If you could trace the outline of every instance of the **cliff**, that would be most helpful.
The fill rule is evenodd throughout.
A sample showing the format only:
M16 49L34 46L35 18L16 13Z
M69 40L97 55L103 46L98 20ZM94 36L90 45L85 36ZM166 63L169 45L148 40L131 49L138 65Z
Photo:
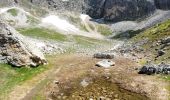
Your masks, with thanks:
M136 20L140 18L144 18L150 15L156 11L158 9L165 10L169 10L170 8L170 1L168 0L27 0L29 1L21 0L1 0L0 3L0 4L5 5L20 5L25 7L26 4L33 6L33 5L44 8L48 9L62 12L65 11L71 11L76 12L85 13L89 15L93 18L97 19L102 18L105 20L109 21L113 21L132 20Z

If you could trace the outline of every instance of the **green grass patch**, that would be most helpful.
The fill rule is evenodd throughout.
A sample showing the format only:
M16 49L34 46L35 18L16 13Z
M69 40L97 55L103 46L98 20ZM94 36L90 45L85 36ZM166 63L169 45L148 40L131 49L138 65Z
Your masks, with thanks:
M98 32L102 34L103 35L107 36L112 35L112 31L109 27L102 25L98 25L97 28Z
M151 28L150 28L143 32L137 35L131 40L136 41L143 39L147 38L146 37L150 40L148 41L154 42L160 39L164 38L168 36L170 36L170 20L167 21L163 23L159 24L158 24Z
M170 46L165 47L168 49L164 50L165 52L165 54L164 55L159 57L155 60L154 60L158 53L157 49L160 49L162 45L160 45L156 46L155 44L162 39L166 38L166 37L170 36L170 20L169 20L167 21L166 21L162 23L156 25L138 34L137 34L132 38L131 39L132 42L134 43L138 42L142 40L146 40L148 42L146 43L145 44L141 46L145 51L149 52L153 53L152 54L151 58L153 59L155 63L161 63L163 61L169 63L170 63Z
M9 92L10 94L11 89L18 85L22 84L23 83L28 80L30 80L37 75L41 73L54 67L56 67L56 62L55 60L57 55L52 55L50 56L46 56L47 60L48 60L48 64L46 65L42 65L34 68L24 67L19 68L13 67L9 66L11 65L4 64L0 64L0 78L1 76L0 85L0 100L4 100L4 99L8 94ZM49 81L47 80L43 80L40 84L42 86L38 87L41 88Z
M40 21L37 19L31 16L28 16L27 14L28 21L27 19L27 23L36 24L38 24Z
M135 30L128 30L130 31L123 32L118 34L113 37L113 39L128 39L132 38L142 32L144 30L139 30L133 31Z
M16 9L9 9L7 12L11 14L13 16L17 16L18 14L18 10Z
M1 77L0 84L1 82L0 87L0 98L4 99L3 98L2 96L4 96L5 97L10 91L13 87L22 83L23 82L32 78L38 74L48 69L50 67L46 66L41 66L34 68L26 68L28 67L16 68L9 66L11 65L4 64L0 64L0 73Z
M79 44L86 47L92 47L93 46L103 44L108 42L104 40L100 40L92 38L80 36L74 36L74 38L77 44Z
M64 35L57 32L56 31L43 28L22 28L17 30L19 31L19 32L24 35L27 36L38 38L48 39L61 41L65 41L67 37Z

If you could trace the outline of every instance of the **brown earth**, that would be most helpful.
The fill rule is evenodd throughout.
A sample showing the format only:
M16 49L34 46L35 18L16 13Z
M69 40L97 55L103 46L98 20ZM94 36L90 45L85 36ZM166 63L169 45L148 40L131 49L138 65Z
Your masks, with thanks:
M116 64L116 65L108 69L103 68L95 66L95 63L100 60L92 58L91 56L76 54L71 54L67 55L62 55L55 59L55 65L60 67L60 70L58 70L59 67L56 67L57 69L54 69L48 73L46 79L50 80L47 85L46 85L41 88L37 88L39 84L34 88L29 91L23 100L30 100L39 95L43 96L43 98L51 100L106 100L150 100L148 99L155 100L168 100L169 94L167 89L168 85L168 83L155 76L151 76L139 75L135 69L138 64L126 58L122 57L117 57L117 58L113 60ZM85 85L83 87L83 81Z

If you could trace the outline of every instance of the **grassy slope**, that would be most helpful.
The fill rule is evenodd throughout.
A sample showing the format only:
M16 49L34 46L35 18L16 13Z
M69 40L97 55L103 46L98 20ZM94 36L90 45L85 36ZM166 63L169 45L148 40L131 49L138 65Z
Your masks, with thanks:
M0 75L1 77L0 84L1 82L0 87L0 99L1 97L1 96L5 96L13 87L20 84L25 81L30 79L40 73L48 69L48 67L46 66L40 66L36 68L25 68L27 67L19 68L14 68L9 65L4 64L0 64Z
M97 28L98 32L105 36L113 35L112 34L112 30L107 26L102 25L98 25Z
M10 65L4 64L0 64L0 74L1 78L0 83L0 100L7 96L8 94L11 90L13 88L18 85L23 84L25 81L30 80L34 77L41 73L42 73L47 70L49 70L54 67L56 67L55 60L59 55L53 55L51 56L46 56L47 60L48 60L48 64L47 65L43 65L35 68L24 67L20 68L11 67Z
M18 14L18 10L16 9L9 9L7 12L11 14L13 16L17 16Z
M19 32L24 35L27 36L38 38L49 39L54 40L65 41L66 40L66 36L55 31L43 28L22 28L17 30L19 31Z
M153 44L158 43L156 42L167 37L168 36L170 36L170 20L169 20L165 22L154 26L154 27L148 29L143 32L142 32L131 39L132 41L136 42L140 40L148 39L148 42L142 46L145 50L152 52L153 54L157 54L157 51L154 49L158 49L161 47L159 46L153 46ZM170 47L166 47L169 48L169 49L166 50L166 54L158 58L159 59L155 62L159 63L163 61L165 61L170 62L170 58L169 60L170 56Z
M158 40L163 39L169 36L170 36L170 20L167 21L160 24L156 25L155 26L148 29L143 32L142 32L131 39L131 41L136 42L138 42L139 41L147 38L148 40L149 41L145 44L141 46L146 50L144 51L148 51L152 53L152 57L154 57L151 59L155 59L153 58L157 55L157 51L154 49L158 49L161 47L159 46L154 46L152 45L158 42L156 41L160 41ZM166 51L164 52L166 52L165 55L164 55L160 57L158 57L158 58L155 62L155 63L159 63L163 61L169 63L170 63L170 46L168 46ZM165 76L166 78L166 80L170 80L170 76Z

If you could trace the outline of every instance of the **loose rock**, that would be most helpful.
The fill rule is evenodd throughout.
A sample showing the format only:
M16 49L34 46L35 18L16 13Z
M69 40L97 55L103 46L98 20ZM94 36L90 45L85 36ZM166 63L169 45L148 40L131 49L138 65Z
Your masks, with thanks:
M138 73L141 74L145 74L149 75L156 74L170 74L170 64L160 63L162 64L156 65L152 64L148 64L143 66Z
M103 59L113 59L114 58L114 54L110 53L96 53L95 55L94 53L94 58Z
M101 67L108 68L115 65L115 62L113 62L109 60L101 60L103 61L99 61L96 65L96 66Z

